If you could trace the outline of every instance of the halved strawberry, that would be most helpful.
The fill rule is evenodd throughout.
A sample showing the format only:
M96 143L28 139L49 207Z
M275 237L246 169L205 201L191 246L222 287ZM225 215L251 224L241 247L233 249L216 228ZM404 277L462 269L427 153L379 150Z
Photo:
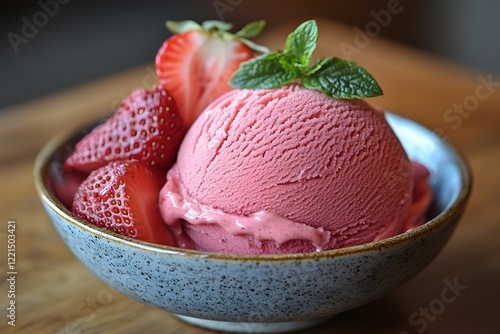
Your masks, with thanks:
M74 197L77 190L81 183L88 177L88 173L85 173L72 169L65 168L64 165L58 162L54 162L49 165L48 172L50 176L48 179L51 189L58 200L69 210L71 210Z
M123 235L146 241L160 244L176 246L176 242L170 230L161 218L158 205L158 195L165 182L166 173L137 161L127 161L125 162L113 162L92 172L80 186L73 201L72 210L76 216L90 223Z
M249 24L236 34L228 33L232 25L219 21L206 21L201 26L192 21L176 22L169 21L166 26L175 34L164 42L156 57L156 70L159 80L171 93L175 99L186 126L189 127L208 104L224 93L232 89L229 84L229 80L240 64L254 56L253 50L260 52L267 52L267 49L249 41L246 37L253 37L259 34L264 26L264 22L260 21Z
M95 128L79 142L75 145L75 149L65 162L66 166L82 171L88 172L105 165L111 161L121 161L131 159L135 159L164 170L168 169L173 163L179 146L186 132L182 119L178 112L177 107L171 95L160 85L149 91L142 88L138 89L122 102L119 108L112 117L103 124Z

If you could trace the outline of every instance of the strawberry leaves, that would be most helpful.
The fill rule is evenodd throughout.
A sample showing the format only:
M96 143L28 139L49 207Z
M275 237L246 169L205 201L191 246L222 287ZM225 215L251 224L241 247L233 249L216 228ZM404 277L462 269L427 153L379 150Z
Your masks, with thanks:
M239 70L235 72L230 81L231 85L236 88L263 89L280 87L298 79L305 88L318 90L331 97L347 99L372 97L384 94L375 79L364 69L353 62L347 61L334 57L322 58L310 65L313 52L317 46L318 32L317 24L313 19L303 23L293 32L289 35L286 41L285 50L264 54L241 64Z
M218 34L221 39L225 41L238 40L247 46L253 51L259 53L268 53L269 49L248 39L258 36L263 30L265 26L265 21L261 20L252 22L243 27L242 29L235 33L229 32L233 29L233 25L229 23L217 20L205 20L201 25L194 21L190 20L184 21L167 21L166 26L168 30L175 34L181 34L193 30L205 32L210 34L213 33Z

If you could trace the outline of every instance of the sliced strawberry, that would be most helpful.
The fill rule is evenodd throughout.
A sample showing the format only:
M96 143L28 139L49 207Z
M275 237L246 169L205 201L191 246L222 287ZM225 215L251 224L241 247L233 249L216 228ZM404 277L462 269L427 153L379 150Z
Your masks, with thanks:
M227 32L233 26L219 21L207 21L201 26L191 21L185 22L167 22L167 26L176 34L166 40L160 49L156 57L156 70L159 80L174 97L185 122L186 128L190 126L207 105L226 92L232 89L228 82L241 63L255 56L252 50L265 51L265 49L249 41L244 37L254 37L262 30L264 22L256 22L249 25L234 35Z
M111 161L121 161L131 159L138 160L166 171L173 164L177 151L186 131L173 99L161 84L150 91L142 88L138 89L122 102L119 108L113 116L103 124L95 128L76 145L74 152L66 159L66 165L84 172L88 172L105 165Z
M65 168L64 165L58 162L54 162L49 165L49 170L48 170L50 177L48 178L50 186L57 199L69 210L71 210L73 200L76 192L81 183L87 178L88 174L76 170Z
M124 162L113 162L92 172L89 176L80 186L73 201L72 210L76 216L90 223L123 235L146 241L160 244L176 246L176 242L170 230L161 218L158 206L158 198L160 190L165 182L166 173L137 161L128 161Z

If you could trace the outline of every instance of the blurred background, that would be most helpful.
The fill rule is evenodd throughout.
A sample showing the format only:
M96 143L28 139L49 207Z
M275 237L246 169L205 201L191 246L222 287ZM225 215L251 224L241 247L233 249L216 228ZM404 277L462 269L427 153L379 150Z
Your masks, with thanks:
M379 27L378 35L421 49L478 71L496 74L500 74L500 0L437 0L431 1L393 0L360 0L356 1L292 0L283 1L253 0L112 1L50 0L29 1L25 0L1 1L0 18L1 41L0 46L0 108L31 99L135 66L151 63L159 47L169 34L163 24L166 19L176 20L191 19L198 21L209 19L220 19L234 23L237 28L255 19L266 19L269 28L288 21L298 21L319 17L328 17L360 30ZM385 16L390 10L394 11L389 17Z

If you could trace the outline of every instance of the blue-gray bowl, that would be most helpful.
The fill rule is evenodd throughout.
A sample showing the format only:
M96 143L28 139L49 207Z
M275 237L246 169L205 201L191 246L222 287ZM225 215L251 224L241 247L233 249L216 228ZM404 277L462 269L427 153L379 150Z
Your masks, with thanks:
M57 177L58 167L85 131L55 139L42 150L36 160L34 173L37 190L43 204L55 227L71 251L95 275L115 289L136 300L165 310L190 323L212 329L239 332L283 332L310 327L326 320L339 313L373 301L416 275L438 254L452 234L466 205L471 189L471 175L467 164L457 151L433 132L410 120L388 113L387 118L411 159L419 161L429 169L431 182L435 197L428 222L412 231L380 241L342 249L314 253L282 255L247 256L239 255L224 255L186 250L143 242L104 230L75 217L52 192L49 185L51 178Z

